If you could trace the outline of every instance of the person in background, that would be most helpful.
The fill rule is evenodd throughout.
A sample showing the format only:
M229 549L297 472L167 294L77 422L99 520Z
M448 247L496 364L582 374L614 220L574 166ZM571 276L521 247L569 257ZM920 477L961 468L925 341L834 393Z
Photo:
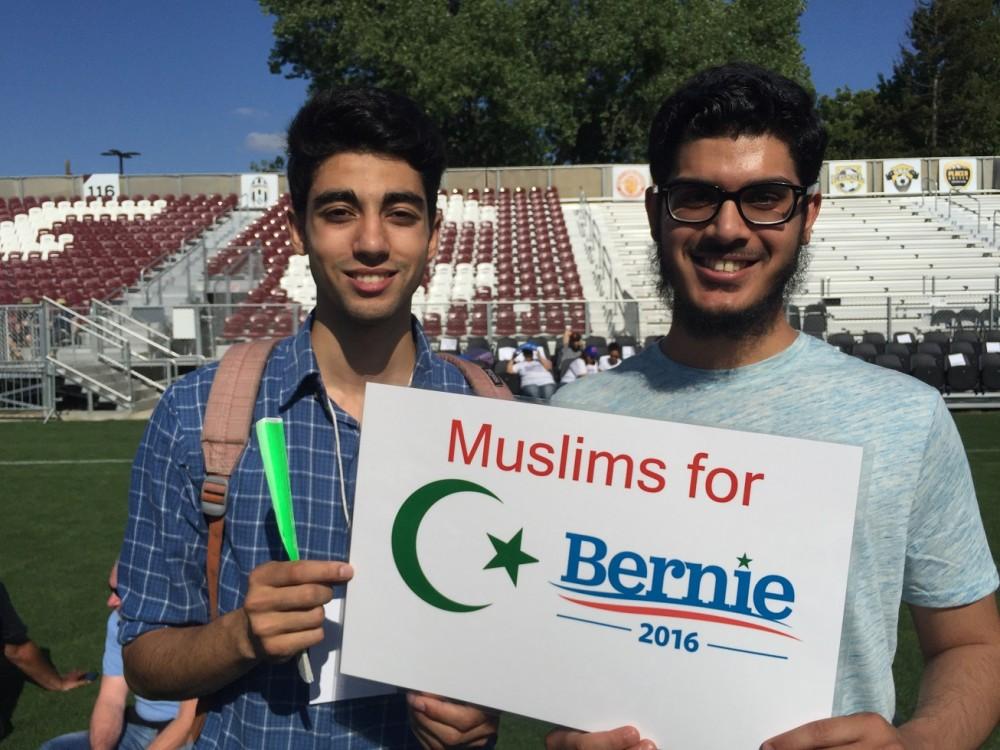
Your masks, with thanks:
M516 374L520 377L520 392L524 395L539 399L548 400L554 394L556 386L555 381L551 373L552 365L544 355L533 343L521 344L519 355L507 362L507 373ZM538 357L534 356L538 350Z
M573 361L581 356L584 345L582 334L568 328L564 331L562 340L563 344L557 360L560 382Z
M110 592L107 602L111 612L107 622L105 646L99 693L91 715L89 730L63 735L46 742L38 750L171 750L187 746L187 739L195 714L197 701L191 700L180 703L169 701L150 701L136 696L135 707L125 705L130 691L123 675L121 647L117 639L119 598L117 588L117 561L111 570L108 583Z
M613 369L622 363L622 354L620 345L615 342L608 343L608 353L600 357L598 361L598 371L602 372Z
M579 357L574 358L563 374L560 380L560 385L565 385L573 382L591 374L596 374L598 371L597 359L598 361L598 349L592 345L583 349Z
M0 581L0 643L3 647L3 658L43 689L51 691L68 691L89 683L84 670L71 670L64 674L60 673L43 650L28 637L27 628L14 608L4 585Z

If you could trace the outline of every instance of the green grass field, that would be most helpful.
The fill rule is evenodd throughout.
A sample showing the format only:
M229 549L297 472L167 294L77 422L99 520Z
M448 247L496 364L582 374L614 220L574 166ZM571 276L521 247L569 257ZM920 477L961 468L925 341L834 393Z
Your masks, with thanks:
M125 522L129 464L145 423L129 422L77 422L43 425L35 423L0 423L0 575L36 643L49 649L58 667L100 670L105 619L106 574L118 550ZM69 731L85 728L97 690L96 684L64 694L49 694L30 684L26 686L13 714L14 732L0 744L6 750L35 749L42 740ZM956 415L969 455L995 560L1000 556L1000 414L968 413ZM921 660L907 615L901 618L900 646L895 667L900 717L908 716L914 703ZM502 723L500 749L541 748L545 725L524 719L508 718ZM1000 750L1000 731L984 747Z

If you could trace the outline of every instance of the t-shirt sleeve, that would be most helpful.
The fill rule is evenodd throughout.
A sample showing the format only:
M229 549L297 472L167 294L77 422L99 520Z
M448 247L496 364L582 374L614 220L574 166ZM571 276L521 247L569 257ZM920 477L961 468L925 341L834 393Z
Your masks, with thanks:
M969 604L995 591L998 585L998 574L986 538L965 450L953 420L942 399L938 398L932 418L909 522L907 553L903 585L903 601L919 606L939 608Z
M203 474L199 435L183 428L180 412L186 409L186 422L201 426L197 404L179 404L169 391L160 401L146 430L133 464L129 497L129 515L119 562L119 587L121 596L119 640L124 646L143 633L164 627L202 624L208 621L208 601L205 574L207 531L194 478Z
M15 610L4 585L0 582L0 644L20 645L28 640L27 628Z
M102 664L102 674L108 676L124 676L121 646L118 641L119 620L117 613L113 611L107 620L105 643Z

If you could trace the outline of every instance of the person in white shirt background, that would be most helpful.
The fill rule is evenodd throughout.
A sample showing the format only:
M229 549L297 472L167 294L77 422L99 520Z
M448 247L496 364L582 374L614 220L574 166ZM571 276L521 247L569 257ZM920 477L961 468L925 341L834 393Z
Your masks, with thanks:
M548 400L555 391L556 386L555 381L551 373L552 366L542 350L535 345L530 343L520 345L518 355L508 361L507 372L511 374L517 374L520 379L520 392L524 395L539 399Z
M598 371L602 372L616 368L622 361L622 353L621 346L615 342L608 343L608 353L600 357L598 361Z

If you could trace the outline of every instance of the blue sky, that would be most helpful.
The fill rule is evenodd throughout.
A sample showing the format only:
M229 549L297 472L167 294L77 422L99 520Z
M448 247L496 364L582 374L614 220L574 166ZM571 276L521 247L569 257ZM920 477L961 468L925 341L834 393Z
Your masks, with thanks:
M0 50L0 101L4 102L0 131L0 174L7 176L62 174L68 158L74 173L114 172L118 161L99 154L110 148L142 152L125 166L128 173L245 172L252 160L274 156L280 134L304 98L306 83L271 74L267 68L272 22L254 0L168 0L164 2L104 0L88 3L71 0L41 0L37 2L1 3L0 26L5 31ZM801 24L806 59L819 92L828 93L845 84L854 89L874 86L879 73L890 74L915 0L810 0Z

